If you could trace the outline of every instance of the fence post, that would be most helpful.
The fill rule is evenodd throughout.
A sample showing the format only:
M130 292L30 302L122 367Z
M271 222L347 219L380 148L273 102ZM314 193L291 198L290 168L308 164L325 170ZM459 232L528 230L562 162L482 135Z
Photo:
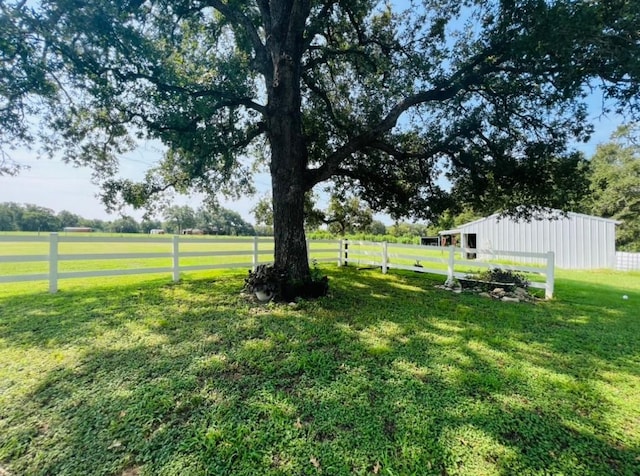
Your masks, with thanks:
M555 280L554 276L555 264L555 256L553 251L549 251L547 254L547 264L546 277L545 298L549 299L553 298L554 290L554 284Z
M448 283L452 284L454 279L455 254L455 248L452 244L448 247L449 249L448 266L447 283Z
M56 293L58 288L57 286L58 276L58 234L59 233L55 232L50 233L49 250L49 293Z
M172 244L173 276L173 282L178 282L180 278L179 259L179 235L174 235Z
M343 254L344 242L341 238L338 242L338 266L343 266Z
M388 244L385 240L382 244L382 274L386 274L388 270Z
M344 266L348 266L348 247L349 245L348 240L344 240Z
M258 249L259 244L258 239L258 235L254 236L253 245L253 251L252 264L253 270L254 272L257 268L259 260L259 253L258 255L259 247Z

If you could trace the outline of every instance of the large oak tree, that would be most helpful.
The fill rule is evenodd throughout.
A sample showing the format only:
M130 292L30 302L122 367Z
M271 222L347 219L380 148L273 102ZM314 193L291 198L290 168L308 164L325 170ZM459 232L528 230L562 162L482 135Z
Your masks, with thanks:
M48 149L75 163L91 163L104 187L103 199L111 207L120 200L139 206L149 205L149 197L168 189L237 194L250 190L253 157L268 166L272 181L276 265L287 269L293 279L309 278L304 231L304 194L326 180L363 197L372 207L394 214L428 218L450 206L451 196L442 178L478 193L485 206L558 205L563 199L558 175L570 173L575 160L567 151L568 141L586 139L591 131L584 102L594 87L612 104L634 116L638 114L640 3L635 0L431 0L400 2L364 0L65 0L0 2L3 28L0 44L0 120L14 126L14 135L4 141L28 137L28 129L15 123L36 113L44 122ZM136 137L162 140L168 153L142 184L113 178L119 154L133 146Z

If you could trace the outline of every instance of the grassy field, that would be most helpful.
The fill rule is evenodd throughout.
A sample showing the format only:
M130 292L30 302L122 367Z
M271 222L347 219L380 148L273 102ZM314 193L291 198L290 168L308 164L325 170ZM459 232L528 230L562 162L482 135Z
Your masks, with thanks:
M0 474L21 475L367 475L543 475L635 475L640 467L640 275L608 272L558 273L556 300L531 305L497 302L466 294L457 295L433 288L443 277L325 267L331 282L331 297L290 305L257 305L238 295L245 272L192 273L177 285L145 276L71 281L55 296L26 283L0 286Z

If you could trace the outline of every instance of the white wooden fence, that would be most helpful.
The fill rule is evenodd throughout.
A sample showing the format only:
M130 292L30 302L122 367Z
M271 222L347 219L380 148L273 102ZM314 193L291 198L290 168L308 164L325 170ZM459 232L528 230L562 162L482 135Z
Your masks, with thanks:
M616 270L627 271L640 270L640 253L626 252L616 252Z
M178 282L181 272L190 271L220 269L249 268L272 262L273 250L273 239L256 237L218 238L205 238L185 237L178 235L164 237L156 235L152 237L136 236L126 237L74 236L68 236L52 233L48 236L12 235L0 236L0 244L12 242L17 243L48 243L48 254L4 255L0 246L0 263L48 262L48 273L37 273L0 275L0 283L48 280L50 293L57 292L59 279L69 279L125 275L171 273L174 282ZM127 269L107 269L60 272L60 262L103 260L148 260L157 258L171 258L171 266L153 267L143 267ZM62 253L59 246L65 243L82 244L80 243L126 245L148 245L151 250L164 243L167 247L167 252L117 253ZM340 242L335 240L315 240L308 243L309 258L317 262L339 262ZM214 258L223 257L223 262L217 263L182 265L181 258ZM185 251L180 247L194 244L207 245L207 250Z
M53 233L47 236L15 235L0 236L0 243L48 243L48 254L3 254L4 246L0 247L0 263L48 262L48 273L38 273L0 275L0 283L48 280L50 293L57 292L59 279L67 279L157 273L171 273L173 281L178 281L181 272L202 270L244 268L272 262L273 250L273 238L224 238L171 236L135 237L66 236ZM317 262L336 262L340 265L363 265L380 267L384 274L390 269L400 269L447 276L447 279L464 278L474 268L487 269L497 267L518 272L535 273L545 277L544 282L532 282L529 286L544 289L546 298L552 298L554 289L554 253L530 253L506 251L494 251L432 246L411 245L344 240L310 240L307 245L309 258ZM172 266L72 271L60 271L60 262L103 260L147 260L156 258L170 258ZM66 243L76 245L84 243L97 243L119 245L148 244L150 250L157 249L158 244L167 246L167 251L160 252L154 251L139 253L62 253L59 246ZM536 258L542 265L534 266L463 258L471 253L484 256L493 256L503 261L505 257L522 258ZM221 263L181 265L182 258L207 258L222 257ZM206 250L186 251L180 248L195 244L206 245Z
M546 299L553 298L555 280L554 273L555 265L553 252L541 253L535 253L474 249L467 248L412 245L345 240L342 246L346 249L341 261L345 261L350 264L380 267L385 274L388 269L400 269L447 276L447 280L463 278L481 269L499 268L516 272L532 273L544 277L544 282L531 282L529 287L544 289ZM535 266L515 263L519 258L534 259L540 266ZM482 256L486 261L465 258L468 256ZM511 258L511 262L505 263L505 258Z

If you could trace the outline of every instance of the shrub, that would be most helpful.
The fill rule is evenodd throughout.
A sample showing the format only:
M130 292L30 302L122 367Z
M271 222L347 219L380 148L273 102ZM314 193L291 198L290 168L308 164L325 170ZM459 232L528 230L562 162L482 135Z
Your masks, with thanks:
M496 267L476 274L471 274L466 276L467 279L488 283L498 283L515 287L527 288L530 283L523 274L514 272L510 270L505 270Z
M250 293L263 292L275 296L280 294L283 287L287 280L287 273L284 271L270 265L260 265L256 267L255 271L249 270L248 276L245 280L244 290Z
M249 270L248 276L245 280L244 291L254 294L261 291L276 301L291 301L299 297L306 298L318 298L327 294L329 288L328 281L328 277L323 274L314 261L311 271L311 279L306 282L299 282L291 280L287 272L270 265L259 265L255 271Z

